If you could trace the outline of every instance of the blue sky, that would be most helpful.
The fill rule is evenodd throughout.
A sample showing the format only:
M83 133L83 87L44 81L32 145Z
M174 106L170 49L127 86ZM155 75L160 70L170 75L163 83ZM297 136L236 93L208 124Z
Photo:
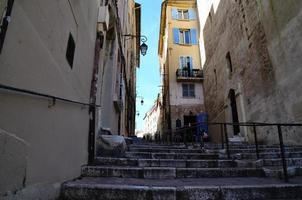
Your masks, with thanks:
M143 118L145 114L152 106L155 100L160 89L159 61L157 52L158 44L159 31L160 17L160 13L162 0L136 0L136 2L141 4L142 8L141 25L142 27L141 34L146 36L148 39L147 43L148 47L148 51L146 56L141 56L141 63L140 67L137 71L137 96L139 96L136 101L136 109L140 115L136 117L136 130L143 130ZM141 98L142 96L144 100L144 105L142 106L140 102Z

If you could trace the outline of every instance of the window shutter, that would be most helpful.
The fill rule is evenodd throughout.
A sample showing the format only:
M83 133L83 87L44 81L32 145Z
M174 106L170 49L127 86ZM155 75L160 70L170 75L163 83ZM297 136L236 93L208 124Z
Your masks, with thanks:
M182 56L180 56L179 59L179 69L182 69L184 61L184 57Z
M191 44L193 45L197 45L197 30L195 29L190 29L191 35Z
M190 55L190 69L193 69L193 59Z
M178 12L176 8L172 8L172 19L177 20L178 18Z
M196 14L194 9L189 9L189 19L192 20L196 20Z
M175 44L179 44L179 29L177 28L173 28L173 36L174 42Z
M181 55L179 58L179 69L182 69L183 63L182 65L183 61L183 57Z

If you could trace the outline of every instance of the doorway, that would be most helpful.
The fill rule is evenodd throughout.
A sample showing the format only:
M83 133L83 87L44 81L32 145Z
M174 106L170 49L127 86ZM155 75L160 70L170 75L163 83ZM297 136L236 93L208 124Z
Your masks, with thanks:
M232 116L233 123L239 123L238 114L236 98L235 91L234 89L231 89L229 93L230 104L231 108ZM240 133L240 129L239 125L233 125L234 133L234 135L238 135Z
M195 115L190 115L188 116L184 116L184 126L186 127L191 126L193 126L197 123L197 119ZM188 129L186 132L186 138L183 137L184 141L194 142L192 141L194 141L194 137L196 134L196 128L191 128L193 129Z

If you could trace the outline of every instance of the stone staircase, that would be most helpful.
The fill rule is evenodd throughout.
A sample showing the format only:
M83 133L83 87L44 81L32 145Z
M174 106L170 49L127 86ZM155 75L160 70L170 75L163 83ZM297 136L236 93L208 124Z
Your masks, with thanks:
M259 146L260 154L260 159L256 160L254 146L245 144L232 144L230 147L231 159L227 159L226 150L221 150L219 145L207 144L204 150L197 146L186 146L182 144L174 145L144 144L132 144L124 158L97 157L94 166L82 166L82 175L79 179L67 182L62 185L61 200L82 200L86 199L93 200L137 199L158 200L171 199L175 200L192 199L209 199L218 200L225 199L229 200L238 199L302 199L302 180L300 167L302 166L302 146L286 147L286 152L288 167L288 173L292 176L289 183L285 183L282 179L282 163L278 146Z

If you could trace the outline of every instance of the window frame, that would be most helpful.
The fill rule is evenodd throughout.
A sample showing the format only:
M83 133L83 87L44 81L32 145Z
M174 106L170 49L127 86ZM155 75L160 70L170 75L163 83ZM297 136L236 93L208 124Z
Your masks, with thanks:
M195 84L187 83L183 83L182 86L182 94L183 98L194 98L196 97L195 88Z
M189 29L179 29L179 44L186 45L192 45L191 30ZM188 39L188 41L186 40ZM188 35L188 38L187 37Z
M193 57L188 55L182 55L180 56L179 57L179 68L182 69L186 68L191 69L193 69ZM190 65L188 68L188 64Z
M181 20L190 20L189 11L188 9L177 9L177 14L178 18L176 19ZM187 18L185 18L185 11L187 15Z

